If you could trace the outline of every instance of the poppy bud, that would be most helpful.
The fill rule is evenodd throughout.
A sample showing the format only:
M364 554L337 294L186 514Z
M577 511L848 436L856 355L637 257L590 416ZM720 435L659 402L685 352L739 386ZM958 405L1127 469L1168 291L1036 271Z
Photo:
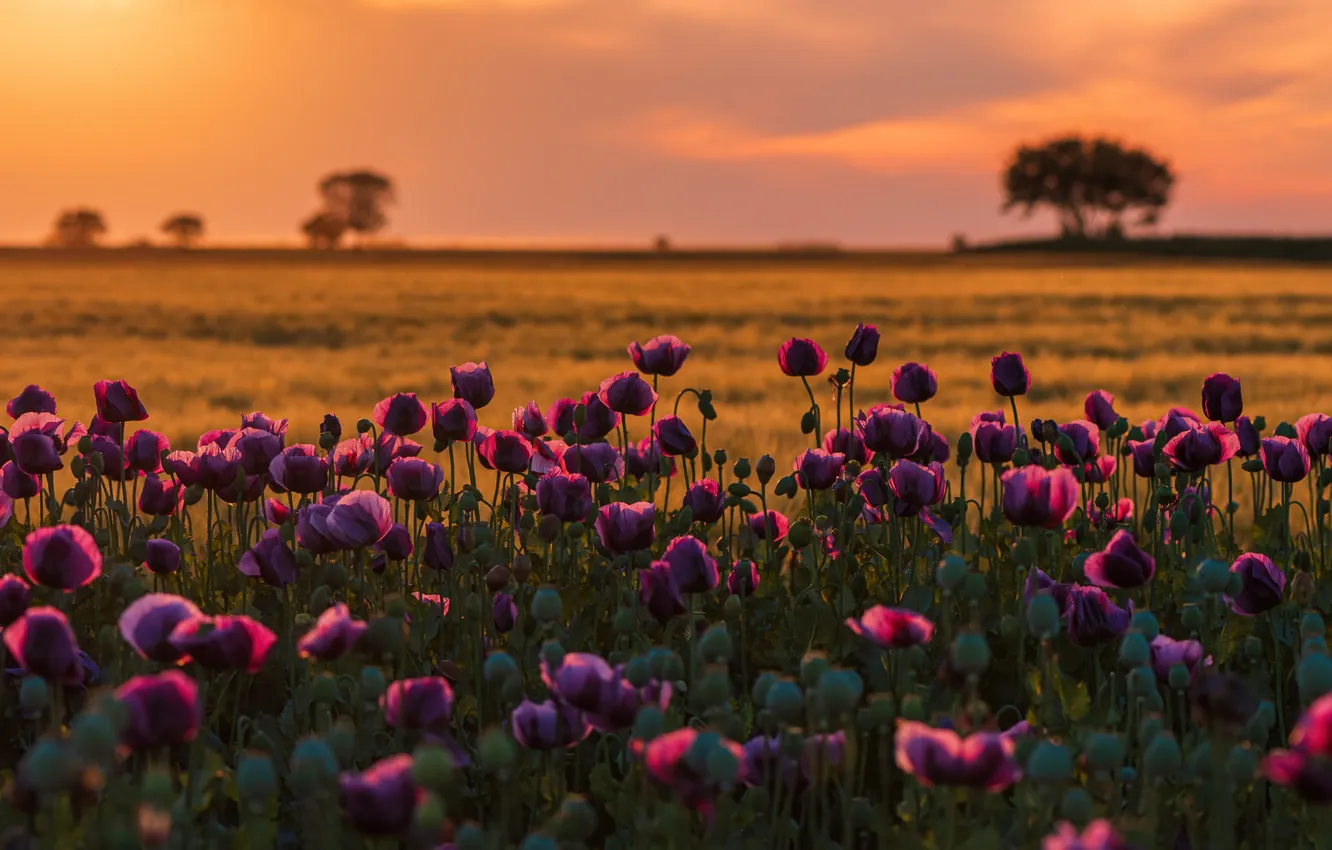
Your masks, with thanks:
M1173 539L1178 540L1186 538L1189 527L1189 518L1187 512L1180 510L1175 510L1170 517L1169 528Z
M802 434L810 434L814 432L817 422L814 412L812 410L805 412L802 416L800 426Z
M1156 735L1146 749L1143 759L1143 767L1149 777L1155 779L1170 778L1177 774L1182 766L1182 754L1173 734L1163 732Z
M764 454L757 462L755 469L758 479L762 485L766 485L771 479L775 473L776 468L774 459L769 455Z
M1060 615L1058 606L1054 599L1047 594L1039 594L1031 599L1028 605L1026 614L1029 632L1043 639L1049 639L1058 631Z
M1140 633L1128 633L1121 642L1119 657L1119 662L1122 667L1129 669L1143 666L1151 662L1151 654L1147 639Z
M954 640L950 648L950 661L955 669L965 674L980 675L989 665L991 653L984 635L978 632L969 631L961 634Z
M1159 624L1154 614L1149 611L1139 611L1133 615L1130 624L1130 628L1141 633L1148 642L1153 641L1159 634Z
M1296 675L1302 701L1306 705L1332 690L1332 660L1325 653L1305 653L1297 668Z
M964 432L958 437L957 448L957 459L959 467L965 467L972 456L974 448L974 440L971 432Z
M1036 783L1053 784L1065 782L1072 777L1074 767L1072 756L1068 749L1050 741L1042 741L1031 754L1026 763L1026 776Z
M1029 451L1024 448L1019 448L1014 451L1012 459L1015 467L1024 467L1030 464L1031 460L1031 455Z
M1291 425L1287 422L1283 421L1277 425L1274 435L1294 439L1298 439L1298 433L1295 427ZM1255 420L1255 427L1258 427L1257 420ZM1263 429L1259 428L1260 432Z

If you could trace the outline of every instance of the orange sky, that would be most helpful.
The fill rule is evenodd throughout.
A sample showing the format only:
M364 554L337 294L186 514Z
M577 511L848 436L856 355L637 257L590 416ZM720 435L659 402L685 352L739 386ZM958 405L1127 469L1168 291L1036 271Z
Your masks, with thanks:
M1164 227L1183 230L1330 231L1332 224L1332 3L1326 0L422 0L0 0L0 241L42 238L61 206L91 203L107 213L113 242L152 234L169 211L198 209L218 241L292 240L297 222L315 207L314 182L328 169L369 165L393 175L401 188L386 236L422 241L643 241L662 231L682 242L768 242L787 239L834 239L856 244L942 244L956 231L979 237L1052 228L1050 219L1001 218L997 172L1013 143L1067 130L1108 131L1167 155L1182 178Z

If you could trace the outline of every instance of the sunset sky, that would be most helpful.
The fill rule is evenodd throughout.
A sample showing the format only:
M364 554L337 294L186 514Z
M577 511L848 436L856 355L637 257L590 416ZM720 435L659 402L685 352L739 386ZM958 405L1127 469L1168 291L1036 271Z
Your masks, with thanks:
M62 207L88 203L106 212L112 242L153 235L168 212L193 208L206 215L214 241L293 241L297 223L316 207L315 182L328 169L370 165L395 177L400 195L385 236L421 242L643 242L661 232L683 243L746 243L823 239L862 245L943 245L955 231L974 238L1053 230L1052 218L1001 217L998 172L1013 144L1071 130L1111 133L1165 155L1181 177L1165 229L1332 232L1332 2L1325 0L341 0L0 0L0 242L39 240Z

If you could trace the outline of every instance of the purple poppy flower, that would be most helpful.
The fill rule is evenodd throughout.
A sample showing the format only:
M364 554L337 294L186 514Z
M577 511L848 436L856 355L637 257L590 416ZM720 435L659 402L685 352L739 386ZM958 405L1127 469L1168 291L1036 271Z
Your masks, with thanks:
M347 605L339 603L331 606L322 612L309 631L300 638L297 647L302 658L312 657L322 660L329 661L338 659L350 652L367 628L367 623L352 619Z
M661 558L668 564L678 587L684 593L707 593L712 591L720 581L718 565L708 552L706 544L696 537L687 536L674 538L667 546Z
M1311 460L1305 445L1297 439L1276 436L1262 439L1260 444L1261 460L1265 471L1274 481L1291 483L1303 480L1310 472Z
M335 443L341 439L342 433L342 426L336 414L328 413L323 416L320 426L320 435L329 434Z
M240 451L234 448L221 448L211 443L199 447L191 465L197 467L197 483L206 489L216 492L228 486L234 487L238 472L242 469L242 457ZM172 460L173 470L184 484L186 479L182 474L176 461L176 455L181 453L174 453L168 458Z
M856 479L858 491L865 500L866 504L874 508L882 507L890 503L893 497L889 482L881 469L876 467L864 470Z
M1143 428L1144 432L1149 439L1153 438L1157 430L1163 430L1171 440L1179 434L1202 425L1200 417L1188 408L1172 407L1158 420L1153 424L1153 430L1149 433L1145 422Z
M1127 631L1132 614L1132 602L1126 611L1113 603L1105 592L1098 587L1075 586L1069 590L1064 612L1068 620L1068 633L1071 641L1075 646L1089 647L1120 637Z
M340 803L352 828L361 835L385 838L405 835L410 832L419 800L423 793L412 779L413 756L404 753L383 758L361 773L343 772L340 778Z
M1134 501L1130 498L1122 497L1104 511L1094 507L1088 510L1088 518L1094 526L1106 529L1111 529L1132 519L1134 511Z
M1006 425L1001 422L981 421L973 424L971 432L975 454L978 460L984 463L999 464L1011 461L1018 444L1017 428L1012 425Z
M513 430L523 434L534 441L549 432L548 426L537 402L533 400L528 402L525 406L515 408L512 414L512 424Z
M3 641L10 654L19 664L25 674L64 684L81 684L84 678L84 667L79 658L79 647L68 621L63 613L49 606L30 607L2 633Z
M1029 603L1037 594L1048 593L1055 601L1061 612L1066 606L1070 590L1076 585L1065 583L1058 583L1037 567L1032 567L1029 572L1025 581L1023 597L1025 602Z
M518 608L514 598L510 593L501 592L495 594L492 600L492 622L497 632L501 634L506 634L512 630L516 624L518 615Z
M1294 747L1311 755L1326 758L1332 757L1332 693L1320 697L1312 702L1300 717L1289 737L1289 743Z
M11 418L15 419L26 413L46 413L54 415L57 411L56 401L53 395L38 385L29 384L20 393L9 401L6 407L6 411Z
M262 668L277 638L270 629L246 616L221 615L213 617L203 616L181 621L175 628L169 638L171 645L203 667L212 670L243 670L253 675Z
M179 546L170 540L154 538L147 541L145 545L145 557L144 564L149 571L156 575L163 575L175 573L181 565L181 554Z
M431 404L431 425L434 438L441 443L458 442L468 442L475 436L477 429L477 415L471 404L459 397L441 402Z
M1018 526L1057 529L1070 517L1077 506L1079 486L1072 472L1066 466L1047 471L1036 464L1005 472L1001 479L1003 486L1003 511L1008 520Z
M475 410L480 410L490 403L495 393L493 378L486 362L481 363L467 362L459 366L450 367L451 382L455 398L464 400Z
M649 741L635 740L630 743L633 751L642 758L646 772L655 782L670 790L686 807L706 813L710 811L714 800L725 788L707 772L706 767L690 756L703 735L713 736L715 747L726 751L736 764L744 765L744 751L738 743L722 738L714 733L704 733L692 727L685 727L662 735Z
M747 516L747 523L751 533L758 539L767 540L775 544L780 542L786 538L789 526L789 521L786 516L774 510L770 510Z
M105 421L99 416L94 414L87 429L88 434L100 435L109 437L119 442L123 438L124 432L124 427L123 423L113 423Z
M1209 420L1216 422L1235 422L1241 414L1243 409L1241 385L1239 380L1223 373L1213 373L1204 379L1201 396L1203 411Z
M20 416L14 423L9 432L9 439L14 463L25 472L39 476L64 468L56 442L65 421L50 414L40 413L28 413Z
M436 734L446 733L451 718L454 702L453 689L444 677L434 676L393 681L380 699L387 726Z
M0 577L0 628L7 627L17 620L28 608L30 596L30 586L17 575L11 573Z
M669 415L657 421L653 427L654 434L663 454L670 456L686 456L697 450L697 441L679 416Z
M395 497L403 500L419 502L431 500L438 496L443 486L444 474L442 468L419 458L398 458L391 463L386 474L389 492Z
M208 431L200 435L197 443L196 448L201 449L207 446L212 445L218 448L226 448L242 429L217 429Z
M40 479L20 469L13 461L8 461L0 470L0 488L6 496L14 500L31 498L39 494L41 489Z
M374 545L376 555L383 558L385 565L389 561L398 562L403 561L410 557L413 551L413 542L411 533L402 523L394 523L384 537ZM383 567L378 568L382 572Z
M263 501L262 514L264 518L270 525L277 526L285 524L292 516L293 511L289 505L275 498L269 498Z
M22 557L25 573L32 583L68 592L88 584L102 574L102 555L92 535L80 526L62 524L35 529L25 539Z
M734 564L727 578L727 589L733 596L748 597L756 592L760 583L760 574L756 564L748 559L742 559Z
M200 610L190 601L172 594L150 593L138 598L123 611L119 619L119 629L124 639L142 658L163 664L183 663L188 661L188 656L169 642L172 633L181 622L202 616Z
M1209 466L1220 464L1235 456L1239 448L1239 438L1221 423L1214 422L1182 431L1166 443L1163 451L1173 468L1179 471L1194 473L1199 472Z
M1150 642L1151 663L1158 681L1163 684L1168 683L1170 669L1177 664L1182 665L1188 670L1191 678L1195 677L1202 664L1203 658L1203 646L1199 641L1188 639L1178 641L1160 633Z
M290 492L307 495L321 492L328 485L329 459L320 456L316 447L309 444L297 444L284 448L270 463L268 469L274 489L278 492Z
M1298 749L1277 749L1270 752L1262 763L1262 774L1274 784L1290 788L1301 798L1312 803L1324 804L1332 802L1332 764L1326 759Z
M1229 598L1230 607L1234 612L1243 616L1253 616L1275 608L1282 603L1286 582L1286 574L1268 557L1260 553L1244 553L1230 566L1230 571L1239 575L1241 580L1241 589L1238 595Z
M937 392L937 378L933 370L926 365L908 361L895 369L891 377L891 389L893 397L906 404L920 404L933 398Z
M640 416L647 415L657 402L657 395L650 385L636 372L626 371L603 380L596 395L605 407L620 414Z
M599 656L589 653L574 652L566 654L558 666L552 669L543 659L541 666L542 677L552 696L559 703L571 706L585 712L595 712L601 709L603 701L618 678L611 666Z
M921 463L928 463L933 462L946 463L949 459L951 451L948 439L943 435L931 429L926 445L914 459Z
M243 480L234 480L217 488L216 493L219 499L229 504L251 503L258 500L262 497L265 487L265 476L252 475L243 476Z
M778 354L779 365L784 374L793 377L810 377L820 375L827 366L827 355L817 343L811 339L794 337L781 344Z
M545 751L575 746L587 737L591 730L580 712L571 706L561 705L552 700L536 703L525 700L510 713L510 728L516 742L525 749Z
M1054 451L1057 459L1062 463L1068 465L1075 465L1092 460L1099 454L1099 431L1093 423L1086 420L1075 420L1058 426L1060 434L1068 437L1072 444L1074 454L1071 454L1056 443Z
M1020 354L1004 352L992 358L991 369L991 382L995 392L1002 396L1011 397L1025 395L1030 388L1030 374L1026 367Z
M448 528L439 522L431 522L426 525L424 548L422 555L422 562L429 568L438 572L451 570L453 563L454 555L449 536Z
M523 435L515 431L504 430L491 432L478 447L478 455L490 468L509 473L522 474L528 470L532 454L531 444Z
M275 419L271 418L261 411L255 411L248 414L243 414L241 418L241 429L253 428L266 431L284 441L288 430L289 420L285 418L281 419Z
M1134 472L1138 477L1151 479L1155 473L1155 458L1153 441L1149 440L1139 441L1128 440L1126 444L1129 448L1132 456Z
M538 507L542 514L555 516L565 523L585 522L595 505L589 480L584 475L567 473L557 470L542 477L536 484L536 496Z
M633 341L628 345L627 350L636 368L644 374L669 377L675 375L682 366L692 348L674 335L659 335L642 344Z
M655 506L652 502L623 503L617 502L600 507L595 523L596 531L602 547L614 553L623 553L649 548L656 539L656 531L654 526Z
M859 323L848 343L845 350L845 357L856 366L867 367L876 360L880 336L876 326Z
M675 457L663 457L661 444L653 438L645 437L630 445L624 459L625 472L640 479L646 478L650 469L668 478L674 478L678 473ZM661 472L665 461L665 473Z
M1261 439L1260 434L1248 416L1240 416L1235 420L1234 429L1239 441L1240 446L1236 456L1243 458L1249 458L1259 453Z
M793 465L796 479L802 488L810 490L825 490L831 488L840 477L846 456L836 453L829 453L821 449L808 449L797 457Z
M858 431L844 428L829 429L825 434L821 444L824 451L843 454L848 461L855 461L864 466L869 463L872 453L868 451L863 438Z
M716 480L709 478L700 478L687 489L682 501L684 506L690 508L694 521L707 525L717 522L722 516L725 510L725 496Z
M606 483L620 480L626 470L626 462L617 449L608 443L600 442L586 445L576 445L567 448L560 459L565 472L584 476L593 483Z
M282 440L269 431L255 428L247 428L239 430L227 446L239 452L241 465L247 475L254 476L267 473L272 462L283 451Z
M895 497L893 504L896 516L915 516L928 506L940 502L944 497L946 484L942 465L936 462L925 466L906 460L900 460L889 470L888 483Z
M976 733L963 738L950 729L934 729L923 723L900 719L895 740L897 766L925 786L959 786L985 789L991 792L1001 791L1021 779L1021 772L1014 758L1016 742L997 733Z
M555 400L547 410L546 416L550 432L559 437L563 437L575 431L574 410L580 401L570 398L562 397Z
M357 490L349 493L339 499L327 516L326 524L327 536L345 550L354 550L372 545L384 537L392 525L392 510L389 502L378 494L368 490Z
M543 476L554 471L563 471L563 457L568 448L564 441L557 438L536 439L532 443L533 454L529 467L529 471L538 476Z
M1140 548L1131 532L1120 529L1103 549L1087 558L1084 567L1087 580L1098 587L1128 589L1139 587L1150 581L1155 572L1155 560Z
M685 614L687 609L671 568L665 561L654 561L646 568L639 571L640 603L644 610L663 626L674 617Z
M121 446L110 438L99 435L90 435L91 450L84 458L91 462L94 454L100 456L104 476L111 480L120 480L125 464Z
M1085 418L1102 431L1107 430L1117 423L1119 417L1114 408L1115 396L1104 390L1096 390L1089 393L1084 400L1084 408Z
M845 731L838 732L810 735L804 739L800 760L801 775L808 781L815 782L838 775L846 761L846 744Z
M202 722L202 708L198 699L197 685L189 676L178 670L170 670L159 674L133 677L120 686L114 694L124 711L126 719L120 730L120 742L134 752L158 751L193 740Z
M1083 463L1084 480L1090 484L1100 484L1112 479L1117 468L1117 459L1110 455L1100 455L1095 460Z
M102 380L95 383L94 388L98 416L106 422L119 423L144 420L148 418L148 413L140 401L136 390L123 380L115 381Z
M261 578L265 584L279 588L294 583L298 577L298 564L294 554L281 535L280 529L272 528L266 531L258 542L240 557L238 568L241 573L252 578Z
M127 441L124 448L125 461L127 468L148 474L156 474L162 471L162 453L170 451L170 443L165 435L146 430L138 430Z
M858 425L867 448L876 453L882 453L893 459L900 459L915 455L927 445L931 432L929 426L919 418L896 407L881 404L873 407L859 418Z
M620 414L604 404L597 391L589 391L583 395L579 403L584 406L586 415L582 426L578 426L572 422L572 410L570 410L570 431L575 432L579 442L585 443L601 440L617 428L620 422ZM563 435L569 432L557 432Z
M384 432L403 437L411 436L421 431L426 425L428 418L427 411L423 403L419 401L415 393L397 393L378 402L373 410L372 419Z
M929 643L934 632L934 624L921 614L908 610L876 605L870 608L859 618L849 618L844 622L853 632L882 649L899 649Z
M1042 850L1130 850L1131 846L1119 835L1109 820L1099 819L1088 824L1080 834L1074 825L1067 821L1060 822L1055 833L1045 837L1042 842Z

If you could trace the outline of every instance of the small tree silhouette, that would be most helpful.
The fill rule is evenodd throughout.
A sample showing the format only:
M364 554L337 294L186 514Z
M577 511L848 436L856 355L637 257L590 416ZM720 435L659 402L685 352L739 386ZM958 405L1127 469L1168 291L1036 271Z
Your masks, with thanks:
M340 216L345 223L346 228L356 233L362 242L368 236L380 230L388 223L384 207L394 201L394 189L391 179L374 171L363 169L329 174L320 182L318 189L324 200L324 211Z
M105 219L99 211L89 208L76 208L61 212L54 225L54 230L50 240L52 244L64 248L83 248L96 246L98 240L107 230Z
M192 248L202 237L205 230L204 220L200 215L193 213L177 213L166 220L161 226L162 232L173 238L177 246L182 249Z
M337 248L344 233L347 229L347 223L345 219L331 211L321 211L311 216L302 223L301 228L309 243L311 249L333 249Z

